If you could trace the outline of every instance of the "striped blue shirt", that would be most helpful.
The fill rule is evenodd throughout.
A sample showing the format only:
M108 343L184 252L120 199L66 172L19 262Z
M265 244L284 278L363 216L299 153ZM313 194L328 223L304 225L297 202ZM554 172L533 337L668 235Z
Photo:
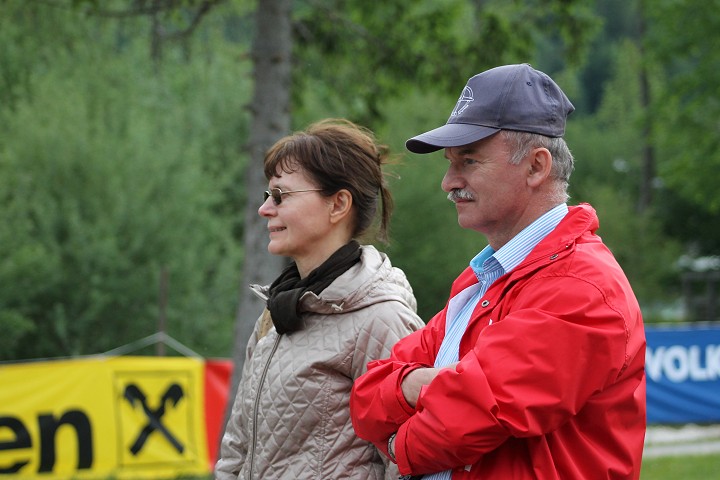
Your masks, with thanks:
M478 283L471 285L459 293L450 300L446 316L446 333L434 364L437 369L459 361L459 345L473 311L490 286L502 275L510 272L520 264L527 256L560 222L568 212L568 206L563 203L550 210L528 226L497 251L488 245L470 261L470 266L478 279ZM451 470L423 476L423 480L450 480Z

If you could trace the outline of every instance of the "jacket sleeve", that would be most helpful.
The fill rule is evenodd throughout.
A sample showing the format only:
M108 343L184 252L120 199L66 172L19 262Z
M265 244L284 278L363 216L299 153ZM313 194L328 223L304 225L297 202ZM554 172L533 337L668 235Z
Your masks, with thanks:
M444 332L444 317L440 319L442 311L424 327L399 340L393 347L388 358L371 360L367 365L367 371L355 381L350 398L350 409L353 425L358 436L375 444L379 450L387 454L387 440L416 410L405 401L400 385L405 375L414 369L433 365L436 351L443 337L437 332Z
M243 397L243 380L249 373L250 360L258 340L258 332L262 322L262 315L256 323L253 333L248 341L242 375L234 400L231 414L221 441L220 454L215 466L214 475L214 480L237 480L239 474L246 457L248 441L245 429L244 419L240 413L241 401Z
M424 324L414 311L399 302L394 301L381 303L369 309L367 321L362 322L360 330L357 335L357 339L352 361L351 372L352 378L356 379L366 372L368 363L375 361L388 358L392 348L398 341L420 329Z
M462 357L456 369L443 370L422 392L416 412L400 426L395 443L395 453L401 474L429 473L477 463L481 458L511 437L532 437L553 431L579 412L590 396L612 385L625 366L627 326L622 314L609 303L603 293L579 277L537 279L526 286L513 302L512 310L505 317L482 330L471 350Z

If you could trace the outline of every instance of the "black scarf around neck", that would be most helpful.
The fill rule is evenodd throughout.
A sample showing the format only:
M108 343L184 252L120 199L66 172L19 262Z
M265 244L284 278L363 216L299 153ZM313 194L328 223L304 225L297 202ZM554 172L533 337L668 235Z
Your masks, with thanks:
M279 334L291 333L302 329L302 319L298 310L298 301L304 293L309 291L318 295L338 277L359 261L361 254L360 244L356 241L352 240L332 254L325 262L315 269L305 278L301 280L297 267L294 262L284 270L276 280L271 284L267 304L274 326Z

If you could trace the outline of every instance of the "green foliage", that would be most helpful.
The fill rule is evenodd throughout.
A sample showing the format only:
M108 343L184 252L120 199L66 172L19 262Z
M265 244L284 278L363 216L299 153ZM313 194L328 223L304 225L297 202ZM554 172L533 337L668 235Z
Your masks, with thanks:
M720 17L714 14L720 7L719 0L705 1L694 0L674 1L661 0L648 5L645 14L648 19L648 34L645 44L650 56L663 70L663 74L667 79L662 90L655 96L654 111L655 140L662 155L659 173L666 187L673 191L665 203L671 211L677 211L681 216L667 218L670 231L678 231L672 225L678 222L684 223L686 212L698 218L714 218L720 211L720 195L717 188L716 173L720 166L720 52L717 32L720 31ZM716 253L720 242L720 229L715 227L715 220L698 228L679 232L686 241L702 247L705 254Z
M531 61L534 51L534 44L544 31L555 36L557 48L567 47L569 52L568 63L577 62L584 51L597 24L585 0L556 1L538 0L526 2L498 0L477 3L466 0L451 0L440 2L429 0L397 0L379 3L357 0L325 2L299 3L295 10L297 67L295 71L295 83L298 94L319 83L325 85L323 104L343 103L350 118L369 126L381 119L382 105L391 98L404 95L409 88L430 88L456 96L467 78L497 64ZM296 93L296 102L304 99Z
M159 277L164 270L169 275L168 333L195 350L208 355L228 355L231 342L226 332L232 331L240 256L239 242L232 236L238 220L227 195L235 191L242 165L237 156L238 137L246 127L242 107L249 89L242 64L215 54L194 61L169 62L158 75L147 57L141 24L127 22L120 28L101 34L97 22L81 21L68 12L50 11L61 24L75 23L89 27L76 29L72 38L59 37L43 69L30 68L24 97L15 101L11 113L4 109L0 153L0 233L0 281L5 287L0 293L0 319L6 332L1 358L21 358L98 353L155 332L159 313ZM118 34L124 36L122 53L115 49Z
M643 143L640 126L644 113L640 100L639 89L639 54L636 47L630 41L615 45L613 52L614 62L607 66L612 75L605 84L601 101L594 116L584 115L582 111L578 111L569 116L566 138L576 160L570 188L573 198L581 201L587 198L587 190L598 184L610 184L617 192L630 198L636 198L640 181L640 160Z
M0 231L0 321L5 333L0 343L2 359L103 352L156 331L159 280L163 270L169 274L168 334L204 355L229 355L241 260L244 142L248 128L245 107L251 91L247 51L253 27L249 1L216 3L191 36L164 42L160 64L151 60L149 17L99 16L139 4L126 1L71 0L53 3L4 0L0 7ZM714 220L720 204L713 181L718 164L720 102L716 15L698 15L718 6L718 2L659 0L643 13L637 1L607 0L469 1L398 0L379 2L333 0L329 2L298 1L294 7L295 54L293 127L300 128L322 117L345 116L373 129L400 155L391 182L396 202L388 251L394 264L406 270L418 298L420 314L426 321L443 306L453 279L486 243L481 235L458 227L455 210L439 186L446 165L441 153L424 156L406 154L403 141L445 121L467 77L497 64L527 61L554 75L578 109L569 122L567 140L577 159L570 189L574 202L590 201L600 213L600 232L628 274L642 302L651 303L678 288L672 265L679 252L678 239L714 253L720 244L720 229ZM656 191L656 206L641 215L635 211L640 185L644 126L651 119L662 184ZM159 16L169 34L184 29L197 1L189 1L173 12ZM640 70L648 72L654 105L648 112L640 99ZM641 14L645 15L648 37L641 43Z
M617 42L613 49L614 63L610 65L611 76L605 85L602 100L593 116L570 117L567 138L575 157L576 168L571 180L571 194L575 202L589 202L597 209L600 220L600 228L598 232L612 251L628 276L641 303L647 305L672 297L678 281L675 263L682 252L679 243L665 235L655 209L639 213L636 208L641 172L640 165L643 145L642 124L645 114L640 98L640 54L633 41Z

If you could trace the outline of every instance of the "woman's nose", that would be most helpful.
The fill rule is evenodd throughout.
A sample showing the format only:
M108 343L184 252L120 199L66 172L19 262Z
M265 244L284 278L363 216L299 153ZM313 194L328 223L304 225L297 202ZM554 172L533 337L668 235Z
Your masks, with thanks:
M259 216L264 217L268 217L273 215L275 211L275 206L273 202L272 197L267 197L258 209Z

